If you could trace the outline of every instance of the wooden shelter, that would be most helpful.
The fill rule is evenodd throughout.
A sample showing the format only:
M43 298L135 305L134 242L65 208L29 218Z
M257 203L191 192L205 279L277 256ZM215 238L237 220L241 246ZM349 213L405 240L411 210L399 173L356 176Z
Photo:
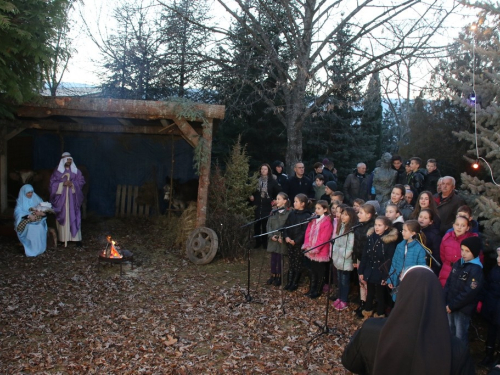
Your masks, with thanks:
M194 148L203 140L203 157L201 162L197 204L197 227L205 226L210 170L210 164L214 124L224 118L225 107L220 105L193 104L182 101L168 102L156 101L127 100L85 97L44 97L35 103L28 103L18 107L16 111L14 120L2 120L0 124L0 174L1 178L0 193L0 209L3 213L7 207L7 149L8 141L26 129L37 129L51 131L135 134L181 137Z

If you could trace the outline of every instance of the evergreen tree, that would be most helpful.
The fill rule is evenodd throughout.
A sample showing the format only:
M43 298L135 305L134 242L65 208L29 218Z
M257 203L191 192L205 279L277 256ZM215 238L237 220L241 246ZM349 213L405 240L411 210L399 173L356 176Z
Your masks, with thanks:
M468 141L472 144L468 156L469 163L479 158L482 173L475 177L472 173L462 173L462 183L469 193L468 202L472 205L484 228L484 232L492 248L500 246L500 186L496 183L500 183L500 47L500 9L491 3L478 2L470 6L480 11L476 30L467 29L461 36L461 50L469 60L458 59L454 62L458 68L449 71L448 82L455 91L462 94L461 103L471 111L473 123L477 121L477 138L474 131L462 131L457 133L458 138ZM470 93L475 93L475 98L480 100L480 105L471 100Z
M374 157L365 160L369 168L372 169L375 167L375 160L381 157L382 153L386 151L383 147L382 130L382 107L381 84L378 70L372 74L370 79L368 85L363 102L363 115L361 121L361 129L364 133L372 136L374 141L362 146L374 152Z
M49 41L54 37L56 28L64 21L64 12L71 0L58 0L44 1L36 0L10 1L0 0L0 38L1 42L0 55L0 92L4 95L0 101L0 117L11 116L8 103L20 103L32 99L43 87L42 75L44 66L49 64L55 50Z

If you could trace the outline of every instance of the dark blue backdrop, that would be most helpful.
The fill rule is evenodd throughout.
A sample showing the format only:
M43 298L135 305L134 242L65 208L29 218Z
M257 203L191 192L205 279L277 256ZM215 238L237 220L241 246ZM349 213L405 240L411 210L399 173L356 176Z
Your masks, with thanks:
M90 176L88 203L88 210L104 216L113 216L115 212L115 202L117 185L133 185L140 186L149 181L155 181L159 190L165 185L167 176L170 176L171 170L172 141L169 137L141 135L119 135L103 133L76 133L62 136L64 143L64 151L70 152L77 166L84 165L88 168ZM34 169L54 168L58 165L61 155L61 137L57 134L34 131L34 156L33 165ZM174 141L175 178L182 182L198 178L193 168L193 148L183 139ZM156 167L156 175L153 174Z

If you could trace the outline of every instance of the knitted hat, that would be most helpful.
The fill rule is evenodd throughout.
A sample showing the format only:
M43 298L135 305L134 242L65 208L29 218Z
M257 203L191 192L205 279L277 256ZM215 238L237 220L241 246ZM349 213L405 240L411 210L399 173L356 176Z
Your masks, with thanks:
M377 214L380 212L380 203L376 200L368 200L370 201L366 201L365 204L369 204L373 206L374 207Z
M284 163L282 161L278 160L277 160L273 162L272 165L273 169L277 167L281 167L284 168Z
M479 237L475 236L473 237L469 237L463 240L462 239L461 245L465 246L470 250L474 257L475 258L479 256L480 251L482 248L482 243Z
M336 191L337 187L337 183L334 181L328 181L326 184L326 188L327 186L330 190L335 191Z

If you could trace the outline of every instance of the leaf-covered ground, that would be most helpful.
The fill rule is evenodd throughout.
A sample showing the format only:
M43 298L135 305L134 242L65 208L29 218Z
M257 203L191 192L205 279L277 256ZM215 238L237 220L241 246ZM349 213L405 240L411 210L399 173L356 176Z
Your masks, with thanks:
M361 324L350 309L342 312L330 310L328 326L338 334L321 336L311 343L307 343L318 333L316 322L322 325L325 319L325 297L312 301L304 295L306 284L293 294L265 284L269 266L268 255L262 250L253 251L251 260L251 296L262 303L245 303L244 293L247 285L247 262L243 261L230 263L219 259L208 265L197 266L189 262L180 250L168 248L162 228L147 221L111 219L87 222L83 225L84 249L74 247L51 249L37 258L26 258L20 245L14 238L0 238L0 374L214 374L227 373L256 374L348 374L340 363L340 356L351 335ZM134 253L136 267L124 266L125 275L120 276L119 266L98 266L98 251L103 248L108 234L112 235L122 247Z

